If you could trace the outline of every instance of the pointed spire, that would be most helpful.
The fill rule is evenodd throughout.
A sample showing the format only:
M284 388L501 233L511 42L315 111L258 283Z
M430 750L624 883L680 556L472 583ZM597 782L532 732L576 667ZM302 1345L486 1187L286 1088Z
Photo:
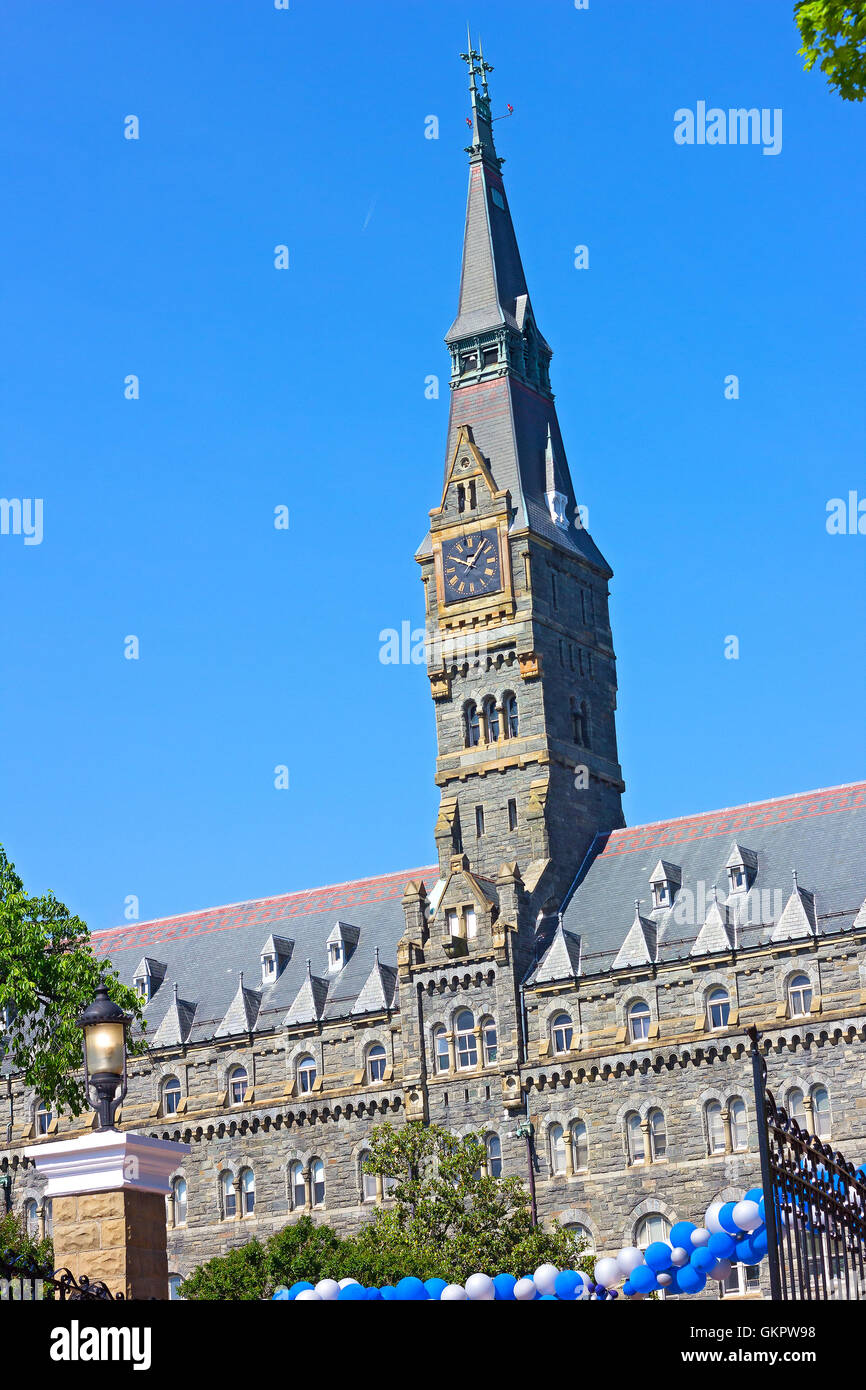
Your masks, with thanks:
M580 937L563 929L561 912L556 931L533 976L532 981L534 985L577 979L580 974Z
M311 961L308 957L306 961L306 969L303 981L283 1021L284 1026L317 1022L322 1018L328 994L329 982L326 978L312 976Z
M817 923L814 895L799 886L797 872L795 868L792 872L793 886L791 894L770 936L771 940L775 942L785 940L811 937L816 933Z
M261 992L243 986L244 973L240 970L238 987L226 1013L215 1033L214 1037L229 1036L254 1029L261 1004Z
M176 981L173 985L172 1000L149 1044L155 1048L181 1045L187 1041L192 1028L196 1007L194 1002L178 999L178 986Z
M656 961L657 945L657 928L655 922L643 917L640 912L640 900L635 898L635 916L623 943L613 962L613 969L651 964Z
M472 144L466 148L472 159L484 159L498 169L503 161L497 157L493 140L489 90L486 75L493 70L492 66L484 62L483 55L472 47L471 33L467 25L467 52L459 56L468 63L470 96L472 109ZM479 78L481 83L480 91L478 84Z
M719 902L715 884L712 884L711 899L704 921L690 951L691 956L719 954L727 953L736 946L736 935L727 905Z
M374 964L351 1010L352 1015L386 1012L395 1006L397 975L395 968L381 965L378 946L375 951L375 959Z

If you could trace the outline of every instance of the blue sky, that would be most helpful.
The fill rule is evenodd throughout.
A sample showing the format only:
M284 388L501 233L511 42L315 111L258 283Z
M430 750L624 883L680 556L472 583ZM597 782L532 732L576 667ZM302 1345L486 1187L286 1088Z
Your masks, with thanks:
M415 549L442 483L448 360L441 341L455 310L466 180L465 4L352 3L192 0L113 6L78 3L8 9L1 148L11 195L0 231L6 286L0 496L44 499L43 543L0 535L2 610L0 835L32 890L52 888L96 928L119 924L134 893L141 919L423 864L432 858L434 721L423 667L380 663L380 631L423 619ZM493 109L516 111L495 128L534 307L554 354L553 383L578 495L589 505L591 532L613 567L612 620L619 665L619 737L630 824L860 779L864 774L866 536L826 534L827 499L866 489L864 461L864 129L866 114L803 72L789 3L593 0L584 12L568 1L473 0L470 15L492 64ZM674 110L706 104L783 109L783 150L675 145ZM140 140L122 138L126 115L140 117ZM590 247L589 270L573 268L574 245ZM289 531L273 529L274 506L289 507ZM273 247L285 243L291 268L275 271ZM140 377L140 400L124 399L124 378ZM724 378L739 376L740 400L724 399ZM429 373L442 380L440 400L424 399ZM140 638L140 660L124 659L126 636ZM289 790L274 789L274 767L289 767ZM740 660L724 659L729 634L740 638ZM439 140L423 138L429 114L439 116Z

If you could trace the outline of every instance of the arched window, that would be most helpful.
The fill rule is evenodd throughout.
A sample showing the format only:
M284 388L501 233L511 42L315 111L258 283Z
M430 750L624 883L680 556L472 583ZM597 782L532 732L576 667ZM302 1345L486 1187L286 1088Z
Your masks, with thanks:
M466 703L464 710L465 732L465 743L467 747L476 747L480 741L480 723L478 710L475 702L471 701Z
M297 1062L298 1093L302 1095L308 1095L312 1093L317 1077L317 1071L315 1059L311 1054L304 1054Z
M566 1166L565 1140L562 1126L558 1124L552 1124L549 1129L550 1162L552 1174L565 1174Z
M289 1188L291 1196L291 1205L294 1210L304 1209L306 1200L306 1192L303 1171L303 1165L298 1161L294 1161L289 1168Z
M655 1242L667 1242L670 1231L670 1224L667 1218L660 1213L650 1213L645 1216L636 1224L634 1240L637 1247L644 1250L651 1244Z
M731 1128L732 1146L735 1151L747 1151L749 1144L748 1119L746 1107L744 1101L738 1097L733 1097L729 1104L729 1109Z
M46 1102L39 1100L37 1104L35 1119L36 1119L36 1135L44 1135L48 1133L53 1118L51 1108Z
M244 1103L246 1096L248 1081L248 1075L246 1069L242 1066L236 1066L231 1071L229 1077L229 1105L239 1105Z
M586 1124L581 1121L575 1121L571 1127L571 1139L573 1159L573 1165L576 1172L587 1169L589 1165L588 1158L588 1142Z
M792 978L788 987L788 997L789 1013L791 1017L805 1016L810 1013L812 1001L812 989L810 980L805 974L799 974Z
M439 1025L433 1029L433 1041L435 1061L435 1069L437 1073L444 1073L449 1070L450 1060L448 1042L446 1031L443 1025Z
M171 1116L177 1113L181 1098L181 1085L179 1079L174 1076L168 1076L163 1083L162 1106L162 1114L166 1117Z
M593 1255L595 1252L595 1244L593 1235L588 1227L579 1223L572 1223L567 1225L563 1228L575 1236L580 1243L580 1253L584 1255Z
M556 1014L552 1022L552 1037L554 1053L563 1054L571 1050L573 1042L573 1023L570 1015L564 1012Z
M500 1178L502 1171L501 1142L497 1134L487 1134L485 1138L485 1143L487 1163L487 1172L490 1177Z
M482 1036L485 1065L490 1065L496 1062L497 1058L498 1048L496 1024L494 1018L488 1017L482 1021Z
M24 1223L26 1234L33 1239L38 1239L39 1235L38 1210L37 1203L34 1199L28 1199L24 1205Z
M43 1201L43 1208L46 1237L53 1237L53 1200L46 1197Z
M172 1205L173 1225L177 1227L187 1225L187 1184L185 1179L179 1176L173 1180L172 1185L173 1200Z
M727 1027L730 1013L730 1002L728 993L726 989L719 987L711 991L707 998L707 1005L709 1020L710 1029L721 1029Z
M501 728L499 712L494 697L487 697L483 704L486 737L488 742L493 743L497 742L500 737Z
M240 1180L241 1210L241 1216L252 1215L255 1208L255 1181L252 1169L248 1168L241 1171Z
M363 1202L370 1202L375 1201L377 1193L376 1175L365 1170L365 1165L371 1158L370 1150L363 1150L359 1156L360 1180L361 1193Z
M707 1104L705 1112L706 1116L708 1143L708 1151L711 1155L725 1152L725 1137L721 1103L716 1100Z
M503 701L503 712L506 736L511 739L519 736L519 724L517 698L514 694L507 694Z
M590 748L589 714L586 700L577 701L575 697L571 697L572 739L578 746Z
M323 1206L325 1201L325 1174L323 1161L319 1159L314 1159L311 1164L311 1180L313 1205L317 1207Z
M220 1176L220 1187L222 1214L223 1219L235 1218L237 1212L236 1199L233 1177L231 1171L223 1171Z
M650 1009L644 1000L634 1000L628 1008L628 1024L630 1039L636 1042L648 1039L650 1027Z
M476 1067L478 1062L477 1047L477 1042L474 1030L474 1016L470 1010L462 1010L458 1015L456 1021L456 1040L457 1062L458 1069L467 1069Z
M790 1118L794 1120L803 1129L807 1128L806 1121L803 1091L798 1088L794 1088L788 1092L786 1107Z
M819 1138L826 1140L831 1137L831 1115L829 1094L826 1088L822 1086L816 1086L812 1092L812 1104L814 1131Z
M380 1044L375 1044L369 1050L367 1056L367 1067L369 1084L375 1084L383 1081L386 1068L386 1052L384 1046Z
M635 1111L626 1116L626 1134L628 1158L630 1164L635 1165L643 1164L645 1160L645 1154L640 1117Z
M661 1110L657 1109L651 1111L649 1115L651 1151L653 1161L664 1158L666 1154L666 1128L664 1116Z
M177 1274L170 1274L168 1280L168 1293L169 1301L179 1300L181 1296L179 1292L180 1287L183 1282L183 1277Z

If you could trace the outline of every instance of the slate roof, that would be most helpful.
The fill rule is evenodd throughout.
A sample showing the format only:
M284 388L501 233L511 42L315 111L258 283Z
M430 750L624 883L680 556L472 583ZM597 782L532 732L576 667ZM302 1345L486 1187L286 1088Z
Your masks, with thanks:
M165 980L145 1008L149 1035L154 1037L173 1007L175 982L182 1002L180 1017L167 1019L164 1035L172 1039L178 1030L187 1029L190 1044L225 1035L224 1020L243 1033L246 1022L260 1030L280 1028L308 978L307 958L312 962L312 1000L320 1017L348 1017L362 993L370 1000L375 992L376 948L380 955L379 981L383 997L394 998L396 949L405 924L401 901L407 880L420 878L430 887L438 877L438 868L428 866L351 882L225 906L93 933L94 951L110 957L122 980L131 985L132 973L145 953L167 964ZM342 970L327 976L327 940L338 920L358 930L358 945ZM276 982L261 984L261 951L271 935L294 941L292 957ZM245 972L243 995L239 986L239 971Z
M651 873L659 857L682 867L682 885L671 908L655 912L658 963L687 958L712 907L714 887L719 904L728 906L740 947L768 944L792 896L792 871L797 871L799 891L784 920L813 921L818 936L830 935L866 918L860 907L866 898L866 782L861 782L615 831L607 836L563 912L564 928L583 938L582 968L584 975L609 971L626 937L624 916L635 899L649 902ZM727 870L733 839L757 853L757 873L748 893L730 893ZM694 912L687 913L688 893L694 902Z

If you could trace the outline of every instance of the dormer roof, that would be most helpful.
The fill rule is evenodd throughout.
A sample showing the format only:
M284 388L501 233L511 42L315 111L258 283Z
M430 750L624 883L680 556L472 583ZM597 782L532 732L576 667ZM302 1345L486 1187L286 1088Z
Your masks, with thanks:
M682 867L660 858L652 872L649 880L651 884L663 882L679 887L682 882Z
M195 1002L179 999L177 983L173 987L173 997L172 1002L151 1039L151 1045L155 1047L179 1046L186 1043L192 1029L196 1008Z
M553 938L533 976L533 984L539 984L579 978L580 973L580 937L570 932L565 931L560 920Z
M229 1036L253 1030L261 1004L261 992L244 986L243 979L243 972L240 972L238 987L228 1009L215 1033L215 1037Z
M758 857L757 852L747 848L735 840L732 844L730 853L725 865L726 868L742 866L756 875L758 867Z
M376 948L374 965L357 998L351 1011L352 1015L387 1012L395 1005L397 973L395 968L381 964L379 957L379 950Z
M690 951L691 956L726 953L735 947L735 929L730 919L729 910L725 904L720 904L714 892L713 899L706 913L704 922Z
M624 940L613 962L613 968L635 967L655 963L657 947L657 928L655 923L641 915L639 905L636 901L634 919Z
M306 961L306 975L283 1021L284 1026L314 1023L321 1020L328 994L329 980L312 974L310 959Z
M294 945L294 940L282 936L271 934L262 947L261 956L274 955L279 958L290 960Z
M808 938L815 934L816 924L815 899L812 893L800 887L797 881L796 871L794 871L794 888L778 920L771 933L770 939L774 942Z

